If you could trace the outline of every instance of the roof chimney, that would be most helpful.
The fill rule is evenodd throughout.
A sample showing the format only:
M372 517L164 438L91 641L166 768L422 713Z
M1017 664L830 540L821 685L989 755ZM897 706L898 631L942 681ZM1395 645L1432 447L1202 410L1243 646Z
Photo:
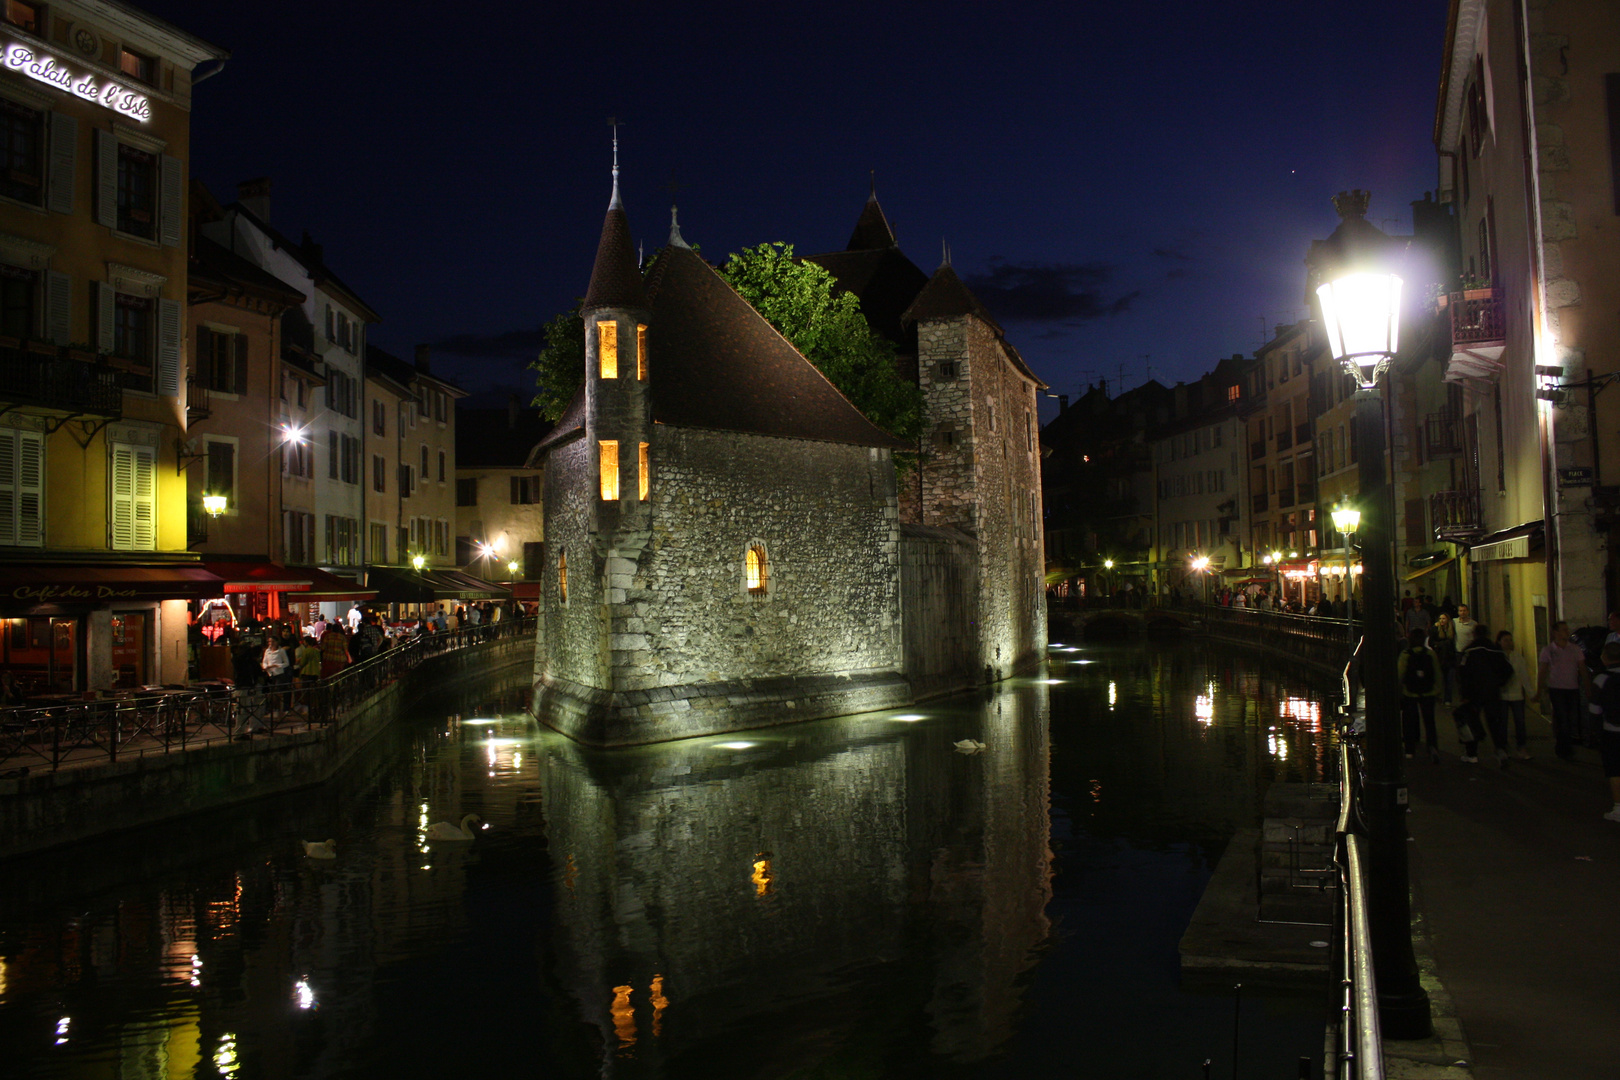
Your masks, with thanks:
M430 373L430 346L426 344L420 344L415 347L415 366L417 370L425 374Z
M1059 411L1060 415L1066 412L1070 400L1069 395L1063 394L1058 395L1059 405Z
M266 176L240 182L237 186L239 204L266 225L270 223L270 214L271 178Z

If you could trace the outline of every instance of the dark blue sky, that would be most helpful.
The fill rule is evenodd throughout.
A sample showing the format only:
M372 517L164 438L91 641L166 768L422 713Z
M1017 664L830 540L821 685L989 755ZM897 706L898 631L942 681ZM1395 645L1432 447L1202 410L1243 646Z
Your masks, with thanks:
M678 184L684 235L712 258L765 240L788 240L803 254L842 248L866 197L869 169L905 252L927 272L938 264L941 242L1035 369L1059 392L1072 393L1098 377L1193 379L1223 355L1254 350L1265 326L1301 316L1304 248L1336 225L1329 196L1351 186L1373 191L1371 221L1405 231L1411 202L1436 184L1431 132L1447 10L1442 0L1382 0L1351 6L1318 2L971 4L644 4L202 3L149 2L152 11L234 52L224 71L195 91L193 171L227 202L245 177L274 177L273 223L295 238L309 228L335 270L383 315L372 340L406 357L417 342L437 342L445 371L474 390L531 384L522 366L537 348L537 326L584 291L609 190L609 114L621 117L622 186L634 230L651 251L667 235L670 178Z

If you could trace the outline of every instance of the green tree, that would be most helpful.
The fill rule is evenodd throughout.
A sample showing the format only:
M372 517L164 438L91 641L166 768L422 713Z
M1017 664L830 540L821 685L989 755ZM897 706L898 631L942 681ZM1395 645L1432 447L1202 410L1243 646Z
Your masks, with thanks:
M585 360L584 329L581 311L582 297L571 310L558 314L542 327L544 346L530 367L537 371L537 393L531 404L537 407L545 419L554 422L560 419L583 380Z
M916 440L922 432L923 402L920 390L899 375L893 344L871 330L853 293L836 291L836 279L821 266L795 259L792 244L766 243L732 254L719 272L752 306L820 370L873 424L902 439Z

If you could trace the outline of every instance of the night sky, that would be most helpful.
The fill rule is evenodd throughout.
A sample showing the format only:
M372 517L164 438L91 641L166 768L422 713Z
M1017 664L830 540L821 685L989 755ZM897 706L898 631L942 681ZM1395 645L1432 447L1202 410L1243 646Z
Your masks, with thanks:
M1352 186L1374 192L1369 219L1391 231L1410 229L1409 203L1436 185L1431 134L1447 14L1443 1L1180 3L696 5L153 2L147 9L234 53L223 72L195 89L192 171L225 203L239 179L273 177L272 223L295 240L308 228L336 272L383 316L371 340L404 357L420 342L435 344L436 369L476 392L530 391L539 324L583 294L609 192L610 114L621 118L622 189L634 231L650 252L665 240L673 181L684 235L713 260L746 245L782 240L806 254L843 248L867 194L869 170L904 251L927 272L938 266L943 237L956 265L1053 392L1076 393L1092 380L1194 379L1223 355L1253 352L1265 327L1301 317L1304 248L1336 225L1329 196Z

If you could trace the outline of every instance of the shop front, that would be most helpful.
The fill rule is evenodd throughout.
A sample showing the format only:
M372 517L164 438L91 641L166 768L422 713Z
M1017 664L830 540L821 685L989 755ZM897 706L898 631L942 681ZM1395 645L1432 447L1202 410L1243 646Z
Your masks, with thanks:
M221 592L225 581L196 564L156 565L0 565L0 667L11 672L28 696L78 694L164 683L183 683L187 676L187 604Z

